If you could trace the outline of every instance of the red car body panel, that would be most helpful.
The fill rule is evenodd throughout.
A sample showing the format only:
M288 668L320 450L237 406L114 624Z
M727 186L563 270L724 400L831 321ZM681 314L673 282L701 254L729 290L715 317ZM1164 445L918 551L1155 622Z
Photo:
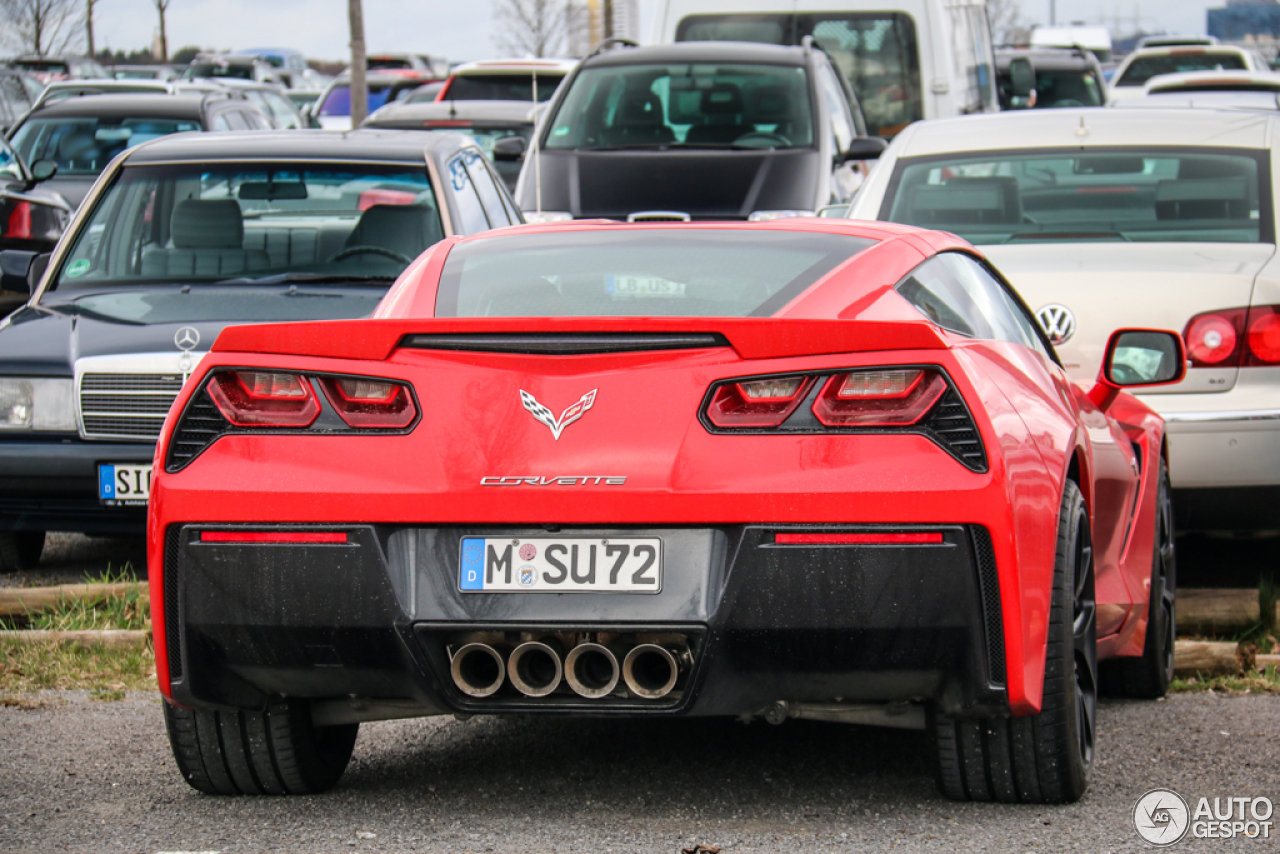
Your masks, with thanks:
M673 525L828 523L975 524L990 531L999 575L1010 709L1021 716L1040 710L1060 498L1070 471L1083 490L1094 530L1100 657L1142 653L1155 527L1158 459L1163 447L1164 422L1137 399L1121 393L1105 414L1052 361L1022 346L953 336L927 320L892 288L915 266L938 251L977 252L954 236L886 224L825 220L789 220L778 223L677 226L848 233L880 241L816 282L772 318L434 318L436 286L452 245L501 233L441 241L405 271L371 320L228 327L179 395L158 442L149 518L149 565L157 671L161 691L170 697L163 581L164 533L174 523L317 523L454 524ZM986 472L972 472L924 435L877 434L855 442L847 435L725 435L709 432L696 418L712 382L734 377L903 364L940 365L971 409L990 462ZM209 372L224 366L339 373L403 380L416 389L422 419L408 435L224 435L178 472L165 472L164 461L177 418ZM422 333L528 332L713 332L725 336L730 348L565 356L402 349L405 335ZM517 404L522 388L557 412L591 389L600 390L590 415L566 428L573 444L556 441ZM627 476L625 488L519 482L521 477ZM580 222L568 225L519 227L521 233L624 227ZM500 486L482 485L482 478L513 478Z

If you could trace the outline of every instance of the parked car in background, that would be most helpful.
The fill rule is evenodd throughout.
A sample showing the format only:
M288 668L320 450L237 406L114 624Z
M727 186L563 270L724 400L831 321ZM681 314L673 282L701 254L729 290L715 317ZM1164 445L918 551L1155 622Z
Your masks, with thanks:
M298 129L310 127L309 120L287 95L288 90L277 84L265 83L228 78L223 78L215 81L222 87L233 94L237 94L257 105L272 118L273 127L280 129Z
M1101 26L1070 25L1068 26L1037 26L1032 29L1029 40L1030 48L1081 48L1092 53L1100 63L1109 63L1112 58L1112 42L1109 29Z
M0 135L6 134L21 117L31 108L33 99L25 82L26 73L8 68L0 68Z
M104 79L102 80L68 80L56 81L46 85L32 106L37 108L54 101L87 95L116 94L175 94L183 83L162 81L151 79Z
M813 219L766 223L592 223L518 228L444 242L406 272L370 320L227 328L184 386L160 435L148 527L148 572L159 685L175 761L183 780L206 795L316 794L339 781L363 720L451 714L553 716L566 727L604 717L662 720L664 732L691 718L807 718L914 729L931 734L940 791L952 800L1066 804L1083 796L1095 758L1100 683L1127 697L1163 697L1173 671L1173 554L1160 417L1124 390L1175 381L1187 370L1178 333L1116 329L1093 390L1069 381L1024 304L983 257L954 235L871 223Z
M487 60L462 64L455 69L436 96L436 101L453 100L537 101L542 102L550 100L559 84L578 64L578 60L530 59ZM537 92L534 98L534 77L537 81Z
M111 76L118 80L147 80L168 81L176 79L180 76L178 69L170 65L116 65L111 68Z
M270 62L258 56L231 54L200 54L183 71L182 79L187 80L209 79L214 80L232 79L249 81L257 83L281 84L281 76Z
M435 101L445 85L445 81L437 81L420 86L414 90L407 96L401 100L406 103L419 103Z
M1280 109L1280 75L1262 72L1220 72L1214 71L1164 75L1151 78L1145 86L1142 96L1123 100L1112 106L1127 108L1134 107L1192 107L1218 109L1254 109L1272 111Z
M9 61L10 66L30 74L44 83L66 79L105 79L111 77L110 73L94 59L77 56L53 56L25 55Z
M528 101L451 101L440 103L428 103L405 101L384 105L367 118L361 127L410 130L436 130L451 129L471 137L486 155L511 191L515 190L523 158L534 129L533 105ZM495 152L495 143L501 140L508 141Z
M275 69L281 83L288 88L298 87L314 82L311 78L316 74L308 65L304 54L298 50L287 48L251 48L236 52L240 55L256 56L267 62Z
M53 160L59 168L49 187L63 194L74 207L80 205L93 182L117 153L164 135L193 131L259 130L275 128L272 118L254 103L222 92L165 95L89 95L50 102L30 112L10 134L10 141L25 161Z
M35 254L51 251L67 226L72 210L62 195L42 185L56 173L56 165L48 161L41 161L29 167L7 142L0 138L0 250L17 250ZM30 290L20 276L17 282L0 267L0 319L29 300Z
M651 47L622 47L587 57L561 86L540 125L540 155L525 158L515 198L531 219L608 218L628 220L677 219L759 219L809 214L826 204L849 200L862 178L850 162L877 156L884 141L868 138L854 97L823 51L812 48L724 42L693 42Z
M1210 46L1219 44L1218 38L1214 36L1182 36L1168 34L1144 36L1138 40L1135 49L1139 50L1147 48L1187 46Z
M435 78L428 72L413 70L387 70L368 73L366 78L368 90L368 109L369 114L386 104L407 98L412 92L425 83L434 82ZM345 72L327 86L311 111L325 130L351 130L350 78Z
M323 91L320 89L306 89L290 88L283 94L305 115L309 113L311 109L317 102Z
M1141 97L1145 85L1151 78L1161 75L1198 71L1269 71L1268 66L1254 51L1236 46L1218 45L1214 46L1190 46L1151 48L1134 51L1123 60L1112 79L1109 94L1109 102L1113 104L1128 98Z
M896 139L854 201L850 216L945 229L981 246L1033 308L1073 379L1082 382L1097 374L1111 329L1126 324L1182 330L1191 366L1183 382L1141 394L1169 423L1168 457L1179 527L1185 530L1280 530L1280 260L1276 256L1277 171L1271 165L1280 115L1253 111L1104 108L1063 113L1032 111L921 124Z
M1092 53L1083 49L998 49L996 53L997 83L1002 109L1080 107L1104 106L1106 102L1107 88L1100 64ZM1016 58L1024 58L1030 62L1034 70L1034 99L1029 103L1017 104L1015 100L1010 72L1010 63Z
M919 119L998 111L992 44L985 0L808 0L799 6L792 0L662 0L655 13L653 43L662 44L687 41L728 40L799 46L809 37L827 54L855 92L872 135L889 138Z
M409 53L376 53L367 55L366 66L369 71L397 71L395 70L422 72L434 77L442 79L448 76L450 67L448 61L442 58Z
M427 134L364 130L342 136L315 131L179 136L136 146L115 162L85 204L85 214L52 254L35 263L33 303L0 323L0 551L0 572L35 564L48 530L141 534L154 445L169 406L224 326L230 323L362 317L373 311L392 282L424 250L440 239L520 222L519 212L471 139L454 133ZM24 279L19 262L32 259L0 254L13 279Z

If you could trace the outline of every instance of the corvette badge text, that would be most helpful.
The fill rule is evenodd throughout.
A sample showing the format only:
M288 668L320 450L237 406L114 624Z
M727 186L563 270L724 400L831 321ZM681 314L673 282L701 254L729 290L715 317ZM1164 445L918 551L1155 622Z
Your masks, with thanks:
M520 486L524 485L539 486L556 486L597 485L620 486L625 485L626 476L553 476L549 477L529 476L491 476L482 478L480 482L482 486Z
M1179 794L1168 789L1154 789L1143 795L1134 807L1133 822L1135 829L1144 841L1158 847L1172 845L1189 834L1196 839L1234 839L1239 837L1268 839L1272 836L1274 805L1267 797L1200 797L1194 810Z

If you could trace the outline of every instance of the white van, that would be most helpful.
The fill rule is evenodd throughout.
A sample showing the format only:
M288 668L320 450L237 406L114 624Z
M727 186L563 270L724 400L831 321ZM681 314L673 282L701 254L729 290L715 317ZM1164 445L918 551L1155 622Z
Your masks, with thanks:
M659 0L652 40L656 44L705 40L725 40L798 45L809 35L848 78L860 102L871 134L890 138L914 120L999 111L994 74L995 65L985 0Z

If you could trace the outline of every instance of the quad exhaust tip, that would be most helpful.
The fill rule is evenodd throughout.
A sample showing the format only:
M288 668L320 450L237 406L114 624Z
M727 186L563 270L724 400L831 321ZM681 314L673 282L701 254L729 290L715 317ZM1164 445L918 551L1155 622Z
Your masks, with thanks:
M667 649L656 644L640 644L629 651L624 660L622 668L622 675L627 687L631 692L644 699L660 699L667 696L675 688L679 674L679 667L676 657Z
M451 662L451 675L456 686L466 695L477 698L489 697L500 689L506 677L506 666L500 652L492 646L482 643L468 643L456 651Z
M607 647L596 643L580 643L569 652L564 661L565 679L573 691L584 698L593 699L607 696L615 690L621 674L617 656Z
M511 683L521 694L531 697L542 697L554 692L561 682L564 672L561 656L563 649L556 640L532 641L520 644L512 652L506 665Z

